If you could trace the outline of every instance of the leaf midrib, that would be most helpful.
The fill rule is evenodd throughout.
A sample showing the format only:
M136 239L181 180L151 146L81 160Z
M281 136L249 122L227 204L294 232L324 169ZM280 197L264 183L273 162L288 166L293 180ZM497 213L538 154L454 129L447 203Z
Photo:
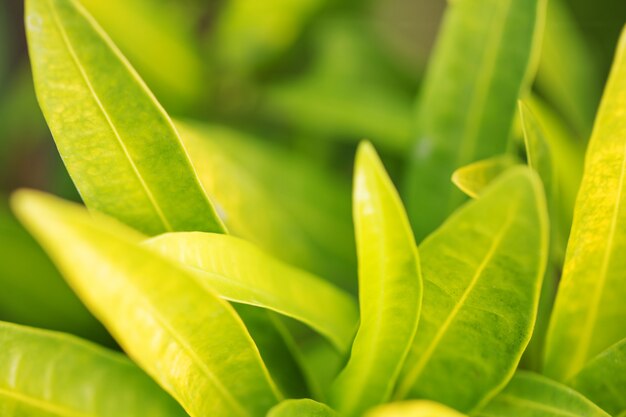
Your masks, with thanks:
M543 404L530 400L523 398L517 397L513 395L509 394L500 394L498 397L499 399L509 403L516 404L520 405L521 407L534 409L551 413L557 415L567 417L581 417L581 414L575 414L565 410L551 406Z
M60 416L69 417L94 417L96 414L87 414L70 408L64 405L58 404L51 401L33 397L16 391L0 387L0 397L3 396L31 406L40 410L52 413Z
M415 366L401 384L396 395L398 399L406 396L419 377L452 323L464 305L467 299L479 281L490 260L494 257L499 246L512 223L519 208L515 205L509 209L509 213L503 223L502 228L495 237L488 251L476 270L469 284L458 301L453 308L424 352Z
M170 232L174 230L159 206L155 197L145 181L131 156L118 131L104 107L89 78L61 22L52 0L48 0L48 3L54 23L71 57L85 84L112 131L118 143L143 189L155 212L161 221L166 231Z

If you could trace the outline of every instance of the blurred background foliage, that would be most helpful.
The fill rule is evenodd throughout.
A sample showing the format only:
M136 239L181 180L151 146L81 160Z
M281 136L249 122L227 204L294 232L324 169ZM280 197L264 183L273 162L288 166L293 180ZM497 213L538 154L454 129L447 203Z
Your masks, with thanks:
M318 233L324 209L349 213L351 167L357 142L366 137L376 145L395 180L399 181L411 143L416 99L445 7L446 0L80 0L117 44L181 128L193 131L195 121L209 122L215 127L204 135L214 138L193 154L224 175L203 180L204 185L230 211L254 220L228 226L259 238L257 243L268 248L290 242L290 259L321 274L342 276L334 281L350 289L355 281L353 253L338 253L351 245L351 232L344 223L323 226L338 233L337 243ZM35 98L24 36L23 3L19 0L0 0L0 319L72 332L110 345L112 341L72 294L44 254L13 218L6 207L7 194L20 186L46 190L69 199L80 199L57 153ZM626 19L626 3L622 0L550 0L542 49L533 90L532 105L551 136L557 176L562 176L565 213L573 203L582 166L582 155L620 31ZM329 251L342 262L332 270L317 269L298 252L300 246L318 246L321 258ZM211 160L216 145L227 155L222 160ZM309 204L305 194L324 195ZM304 231L300 237L288 236L295 227ZM324 178L313 178L308 172L324 171ZM221 196L226 188L239 191ZM328 205L320 212L314 205ZM188 146L195 147L191 133Z

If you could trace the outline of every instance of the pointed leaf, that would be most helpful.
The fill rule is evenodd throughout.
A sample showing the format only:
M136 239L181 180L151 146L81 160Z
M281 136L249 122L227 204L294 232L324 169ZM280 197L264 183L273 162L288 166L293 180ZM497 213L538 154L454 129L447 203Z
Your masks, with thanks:
M507 170L520 162L511 155L505 154L471 163L455 170L452 176L452 182L462 191L471 198L477 198L493 181Z
M377 408L367 413L364 417L466 417L464 415L443 405L427 400L415 400L409 401L388 404Z
M455 169L481 159L505 153L518 96L529 71L531 51L537 33L542 32L541 22L546 0L458 0L449 3L437 45L424 82L417 119L417 135L409 166L407 186L407 205L418 242L438 226L463 200L461 193L448 183Z
M622 36L597 118L586 156L584 176L576 203L573 225L568 244L562 280L560 284L548 333L544 373L558 380L565 380L576 374L590 359L626 336L626 287L625 283L626 259L622 254L626 249L626 209L624 205L626 182L626 119L624 115L626 107L626 29Z
M354 251L354 242L350 216L350 204L348 184L324 171L307 160L258 138L219 126L177 122L181 135L204 186L211 198L219 204L220 212L230 232L234 235L248 240L277 257L294 265L311 271L336 283L346 289L355 290L356 257Z
M331 403L342 415L359 416L370 407L388 401L416 331L422 302L422 280L417 249L405 210L395 188L371 144L364 142L359 146L355 164L353 200L355 230L359 263L359 277L360 323L348 363L335 382L331 390Z
M163 391L145 374L124 356L69 335L0 322L0 405L0 416L56 417L132 417L142 415L154 417L183 417L187 415L174 400Z
M318 331L335 344L340 351L347 351L352 341L358 318L358 310L352 296L321 279L302 270L294 268L267 255L246 241L230 236L216 234L192 232L193 233L174 233L162 235L145 242L148 247L189 267L198 280L227 300L266 308L301 321Z
M274 407L267 415L267 417L338 417L339 415L327 406L309 399L301 399L299 400L286 400Z
M472 417L569 417L609 417L609 415L578 392L542 376L528 372L519 371L513 378L506 388L484 407L475 413L471 414Z
M547 210L540 181L533 171L525 167L518 167L510 170L492 184L482 195L480 199L469 202L458 211L420 246L424 284L424 302L420 324L399 385L397 398L407 397L432 399L467 413L498 391L510 378L530 338L536 314L541 283L548 255L548 235Z
M28 41L38 99L60 153L75 184L88 207L109 214L150 235L175 230L195 230L220 232L224 230L198 180L171 120L130 65L86 11L73 0L27 0L26 15Z
M182 268L139 245L142 236L105 215L91 215L81 207L35 191L22 191L13 196L13 204L18 216L44 247L82 300L136 362L180 403L192 417L217 416L254 417L267 411L276 401L275 389L253 342L240 319L229 304L210 291Z
M616 416L626 412L626 338L622 340L609 348L591 360L572 379L568 381L568 384L608 412L612 415Z

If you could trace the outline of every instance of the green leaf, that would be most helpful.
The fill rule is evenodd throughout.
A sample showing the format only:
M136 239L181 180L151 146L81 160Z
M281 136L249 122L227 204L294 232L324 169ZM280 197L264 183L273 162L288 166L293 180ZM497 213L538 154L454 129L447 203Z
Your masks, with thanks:
M422 302L422 280L417 249L405 210L398 194L371 144L364 142L359 147L355 161L353 203L355 230L359 263L359 279L360 323L348 363L336 380L331 390L331 403L343 416L359 416L370 407L387 401L390 397L416 331Z
M28 41L38 99L64 162L82 197L88 207L106 213L150 235L175 230L194 230L220 232L224 230L198 180L171 120L126 60L86 11L73 0L26 0L26 17Z
M624 282L626 259L621 255L626 249L626 209L622 207L626 185L626 123L624 112L626 105L626 32L624 30L602 101L586 156L584 174L575 209L573 223L567 250L562 280L560 284L548 333L544 373L558 380L565 380L576 374L590 359L626 336L626 286Z
M443 405L427 400L411 400L413 401L398 402L380 406L369 412L364 417L465 417L465 415L458 412Z
M543 183L546 191L546 195L550 197L554 194L553 183L554 171L551 152L549 145L539 121L525 102L520 101L518 106L524 137L527 161L528 165L537 172Z
M161 235L145 242L148 247L185 265L207 289L214 291L227 300L266 308L301 321L325 336L342 352L346 352L350 347L358 321L358 310L352 296L321 279L302 270L296 269L269 256L246 241L231 236L206 233L190 232L192 233L176 233Z
M484 407L477 412L472 414L472 417L560 417L564 416L573 417L609 417L609 415L579 393L567 387L542 376L527 372L520 371L513 378L507 387Z
M48 252L72 287L91 311L107 328L133 360L174 397L192 417L217 416L233 416L252 417L262 414L277 402L277 394L257 349L241 321L232 307L196 280L194 276L175 264L140 246L143 236L108 217L94 212L92 216L82 207L33 191L21 191L13 196L13 206L19 217Z
M424 281L424 300L419 327L401 379L396 398L423 398L437 401L467 413L496 393L511 377L530 338L535 319L541 283L548 255L548 231L547 210L540 180L533 171L524 166L511 169L492 184L479 199L469 202L452 216L419 247Z
M526 80L535 33L542 30L540 24L546 0L458 0L449 3L432 61L429 67L421 94L419 111L417 115L417 136L410 162L406 187L408 209L417 240L421 240L434 229L463 201L462 194L448 183L454 170L469 163L504 153L507 146L518 96Z
M576 19L569 8L568 2L561 0L548 0L547 16L542 48L536 80L537 87L567 118L568 122L576 128L577 133L586 139L591 131L593 120L601 94L602 75L598 65L599 61L587 45L588 41L578 26Z
M303 158L251 136L218 126L183 123L177 123L203 185L213 200L218 204L229 231L234 235L248 240L282 260L331 280L345 289L355 290L356 260L350 213L349 185Z
M132 417L142 415L154 417L182 417L187 415L174 400L163 391L126 357L69 335L0 322L0 409L1 416L42 417Z
M520 163L516 158L508 154L504 154L482 160L466 165L455 170L452 176L452 182L462 191L471 198L476 198L497 178L510 168Z
M186 14L180 2L169 2L146 0L78 0L105 30L122 51L169 110L183 110L196 103L206 88L206 79L203 79L203 65L199 46L196 40L196 27Z
M309 399L301 399L297 400L287 400L282 402L273 408L267 415L267 417L338 417L338 414L325 405Z
M626 339L621 340L588 362L571 380L567 381L568 384L594 402L612 415L617 416L626 412Z
M85 308L68 286L43 251L9 211L4 201L0 201L0 288L0 320L72 333L107 345L114 343L104 329Z

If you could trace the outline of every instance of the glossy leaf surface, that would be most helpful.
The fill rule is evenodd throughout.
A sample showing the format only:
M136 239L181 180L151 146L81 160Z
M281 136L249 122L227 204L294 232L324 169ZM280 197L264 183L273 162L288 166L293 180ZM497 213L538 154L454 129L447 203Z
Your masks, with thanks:
M264 143L258 138L219 126L184 123L176 123L204 186L214 201L218 204L225 223L232 234L250 241L277 257L289 263L313 272L347 289L356 290L356 260L352 227L350 220L350 196L348 184L321 169L309 161L283 149Z
M137 363L182 405L191 417L210 416L255 416L263 414L277 401L277 394L257 349L240 319L230 305L196 281L194 277L182 268L138 244L144 237L114 220L102 215L91 215L82 207L33 191L21 191L14 196L13 205L19 217L47 251L83 302L107 328L133 360Z
M327 337L339 350L344 352L348 350L352 342L358 319L358 309L352 296L321 279L305 271L294 268L269 256L251 244L241 239L230 236L206 233L189 232L165 234L144 242L148 247L189 267L191 272L208 288L227 300L266 308L301 321Z
M626 338L622 340L609 348L588 362L572 379L568 381L568 384L608 412L612 415L619 416L626 412Z
M434 229L463 201L462 194L448 182L454 170L469 163L504 153L506 149L518 97L526 78L536 31L543 29L539 27L546 2L542 0L459 0L449 3L437 44L422 89L416 123L417 133L409 167L406 191L409 214L418 242Z
M69 335L0 322L0 405L0 416L38 417L133 417L142 415L154 417L182 417L187 415L177 403L125 356Z
M26 5L26 17L28 41L38 99L63 160L83 199L88 207L108 214L149 234L156 234L174 230L194 230L220 232L224 230L198 180L171 120L130 65L86 11L73 0L27 0Z
M339 415L327 406L309 399L300 399L298 400L286 400L276 406L268 413L267 417L338 417Z
M494 398L484 407L475 413L471 414L472 417L554 417L609 417L608 414L579 393L567 387L542 376L527 372L520 371L513 378L506 388Z
M422 280L417 249L404 207L396 190L371 144L364 142L359 147L356 158L354 177L353 206L359 268L360 325L352 347L350 359L334 384L331 395L331 403L342 415L358 416L370 407L388 401L417 329L422 301Z
M492 184L479 199L466 204L420 246L420 252L424 285L424 300L419 327L400 382L397 398L424 398L437 401L467 413L499 390L510 378L530 338L535 319L541 283L548 254L548 235L547 210L540 181L534 172L524 166L510 170Z
M458 412L441 404L426 400L411 400L413 401L398 402L380 406L369 412L364 417L465 417L465 415Z
M477 198L495 179L501 175L508 169L519 163L516 158L506 154L505 155L497 156L475 162L459 168L455 170L452 176L452 182L462 191L471 198Z
M626 248L626 209L623 205L626 193L626 120L624 113L626 106L626 32L624 32L618 48L613 67L602 101L586 156L584 176L576 203L572 228L568 244L562 280L560 284L550 325L546 347L545 374L559 380L565 380L576 374L590 359L626 336L626 289L625 280L626 260L622 254Z

